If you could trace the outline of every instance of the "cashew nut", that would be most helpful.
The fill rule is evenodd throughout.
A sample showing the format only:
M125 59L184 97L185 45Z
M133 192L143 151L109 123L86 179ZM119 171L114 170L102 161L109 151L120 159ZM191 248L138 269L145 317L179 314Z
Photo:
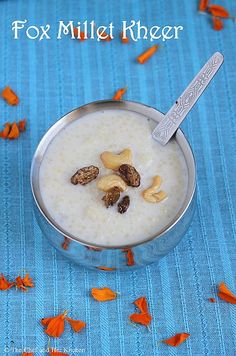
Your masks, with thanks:
M142 192L142 194L144 198L147 202L156 203L160 202L166 198L167 196L167 194L163 191L159 191L158 193L158 190L160 187L162 183L162 179L160 176L155 176L153 179L153 181L152 186Z
M113 154L112 152L106 151L101 154L100 157L102 161L104 166L109 169L116 170L118 170L121 165L124 164L132 164L132 153L130 149L129 148L125 148L121 153L117 154Z
M121 190L119 191L124 191L127 189L127 185L120 176L119 176L115 174L110 174L112 175L107 175L100 178L97 183L97 186L99 190L106 192L115 187L119 188Z

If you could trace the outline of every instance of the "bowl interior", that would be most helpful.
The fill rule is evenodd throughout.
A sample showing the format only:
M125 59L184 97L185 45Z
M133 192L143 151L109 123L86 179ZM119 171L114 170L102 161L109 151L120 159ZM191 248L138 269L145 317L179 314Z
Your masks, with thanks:
M41 163L48 146L55 136L66 126L73 121L78 119L89 113L97 111L115 109L132 111L143 115L158 123L164 115L156 109L139 103L127 101L121 101L105 100L91 103L83 106L68 113L55 123L46 133L40 142L33 157L31 168L31 185L32 191L36 204L46 220L59 232L63 235L69 238L91 247L111 248L115 249L118 248L133 247L136 245L114 246L105 246L97 244L92 245L83 240L82 239L72 235L67 231L63 230L58 224L50 215L44 203L40 193L39 182L39 172ZM182 131L179 128L172 139L176 140L184 155L188 170L188 184L186 196L180 209L176 215L169 223L169 224L155 234L136 244L138 245L160 236L173 227L181 218L184 214L192 200L195 189L195 163L192 151Z

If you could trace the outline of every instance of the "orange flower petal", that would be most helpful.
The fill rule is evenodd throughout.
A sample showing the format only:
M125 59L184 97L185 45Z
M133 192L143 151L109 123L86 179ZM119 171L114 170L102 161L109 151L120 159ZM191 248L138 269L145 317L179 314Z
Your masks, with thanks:
M129 318L130 318L131 321L137 323L147 326L149 325L152 319L152 317L148 311L148 307L146 297L140 297L133 302L141 312L141 313L138 314L138 313L131 314Z
M86 40L85 34L82 30L80 33L80 40L82 41Z
M201 11L205 11L208 5L209 1L210 0L200 0L198 10Z
M5 278L3 274L0 277L0 290L8 290L15 284L14 282L10 282Z
M4 100L5 99L9 105L17 105L19 103L19 99L13 90L8 86L4 88L1 94Z
M20 132L24 132L26 129L26 119L22 119L24 120L20 120L17 125L18 125L19 130Z
M11 124L10 123L6 123L4 126L3 132L2 130L0 133L0 137L4 138L5 139L7 138L11 128Z
M127 266L133 266L135 263L134 259L134 255L132 251L132 249L125 249L122 251L126 253L127 263L126 262Z
M111 267L101 266L97 266L96 268L101 270L108 271L113 271L117 268Z
M223 24L222 20L216 17L212 17L213 27L214 30L219 31L223 29Z
M141 297L139 298L133 302L139 309L141 313L148 313L148 309L146 297Z
M139 314L135 313L130 315L130 320L133 322L141 324L145 326L148 326L150 323L152 319L152 316L148 313L141 313Z
M129 38L124 36L123 30L120 34L120 36L122 43L126 43L125 44L129 43Z
M24 286L29 287L34 287L34 284L32 279L29 275L29 274L28 272L22 280L24 285Z
M14 122L11 127L10 131L7 137L9 139L15 139L19 137L20 133L19 129L16 123Z
M72 328L74 332L80 332L86 325L86 323L80 320L76 320L66 317L65 319L68 321Z
M223 300L231 304L236 304L236 297L228 288L224 282L221 282L218 287L219 293L218 291L218 296Z
M208 297L208 301L212 303L215 303L216 302L215 298L210 297L209 299Z
M47 326L49 323L54 317L47 317L49 318L45 318L41 319L41 323L43 326Z
M85 33L82 31L80 31L80 35L78 29L76 27L74 28L73 29L74 36L77 37L75 38L81 41L83 41L87 39L86 37L85 39ZM79 38L78 36L79 34Z
M79 32L77 28L75 26L73 29L73 33L76 38L78 36L78 32Z
M16 287L21 290L25 292L27 291L27 289L25 285L24 287L23 278L22 280L21 276L18 276L15 280Z
M122 88L116 91L116 92L112 99L115 100L121 100L123 95L126 93L127 89L127 87L123 88Z
M34 353L27 352L23 352L22 355L23 356L34 356Z
M208 12L209 12L214 16L218 17L227 18L229 17L229 12L222 6L213 4L208 6Z
M4 138L4 139L8 138L9 139L15 139L19 137L20 133L26 130L26 120L24 119L25 120L21 120L17 123L6 123L4 127L3 131L0 132L0 137Z
M144 64L157 50L158 49L158 45L154 45L148 49L140 55L137 59L137 60L140 64Z
M65 250L68 250L69 246L71 242L71 240L65 236L64 235L64 240L62 244L61 243L61 247Z
M105 302L103 301L108 301L116 299L117 295L118 294L114 292L110 289L106 287L104 288L92 288L91 290L91 294L95 300Z
M111 41L112 40L111 36L106 33L107 32L102 31L98 33L100 34L98 35L101 35L103 37L99 39L102 41Z
M52 337L56 338L61 336L64 331L65 323L65 314L62 314L51 318L47 325L47 328L44 330L46 334ZM42 321L41 322L42 324Z
M34 284L32 278L30 278L29 274L26 274L24 278L23 278L20 276L19 276L15 279L16 283L15 283L17 288L25 292L26 290L27 292L27 287L34 287Z
M164 340L162 340L162 342L174 347L177 347L178 346L186 340L190 335L191 334L185 333L179 333L175 335L174 336Z

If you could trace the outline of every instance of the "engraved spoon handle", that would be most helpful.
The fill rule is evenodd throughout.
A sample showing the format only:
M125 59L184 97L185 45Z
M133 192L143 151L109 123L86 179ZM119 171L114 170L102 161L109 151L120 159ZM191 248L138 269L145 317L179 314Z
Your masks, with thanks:
M163 145L164 145L169 141L176 131L188 113L192 108L213 78L225 59L222 54L217 51L206 63L199 72L182 94L156 127L152 134L153 138Z

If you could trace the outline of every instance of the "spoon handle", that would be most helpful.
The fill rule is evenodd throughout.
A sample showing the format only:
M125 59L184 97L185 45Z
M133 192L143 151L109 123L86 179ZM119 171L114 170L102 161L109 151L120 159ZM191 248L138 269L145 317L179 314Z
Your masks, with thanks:
M165 145L171 138L178 128L181 123L204 91L222 64L224 60L223 54L216 52L206 63L199 72L193 80L177 100L154 130L152 134L153 138L163 145Z

